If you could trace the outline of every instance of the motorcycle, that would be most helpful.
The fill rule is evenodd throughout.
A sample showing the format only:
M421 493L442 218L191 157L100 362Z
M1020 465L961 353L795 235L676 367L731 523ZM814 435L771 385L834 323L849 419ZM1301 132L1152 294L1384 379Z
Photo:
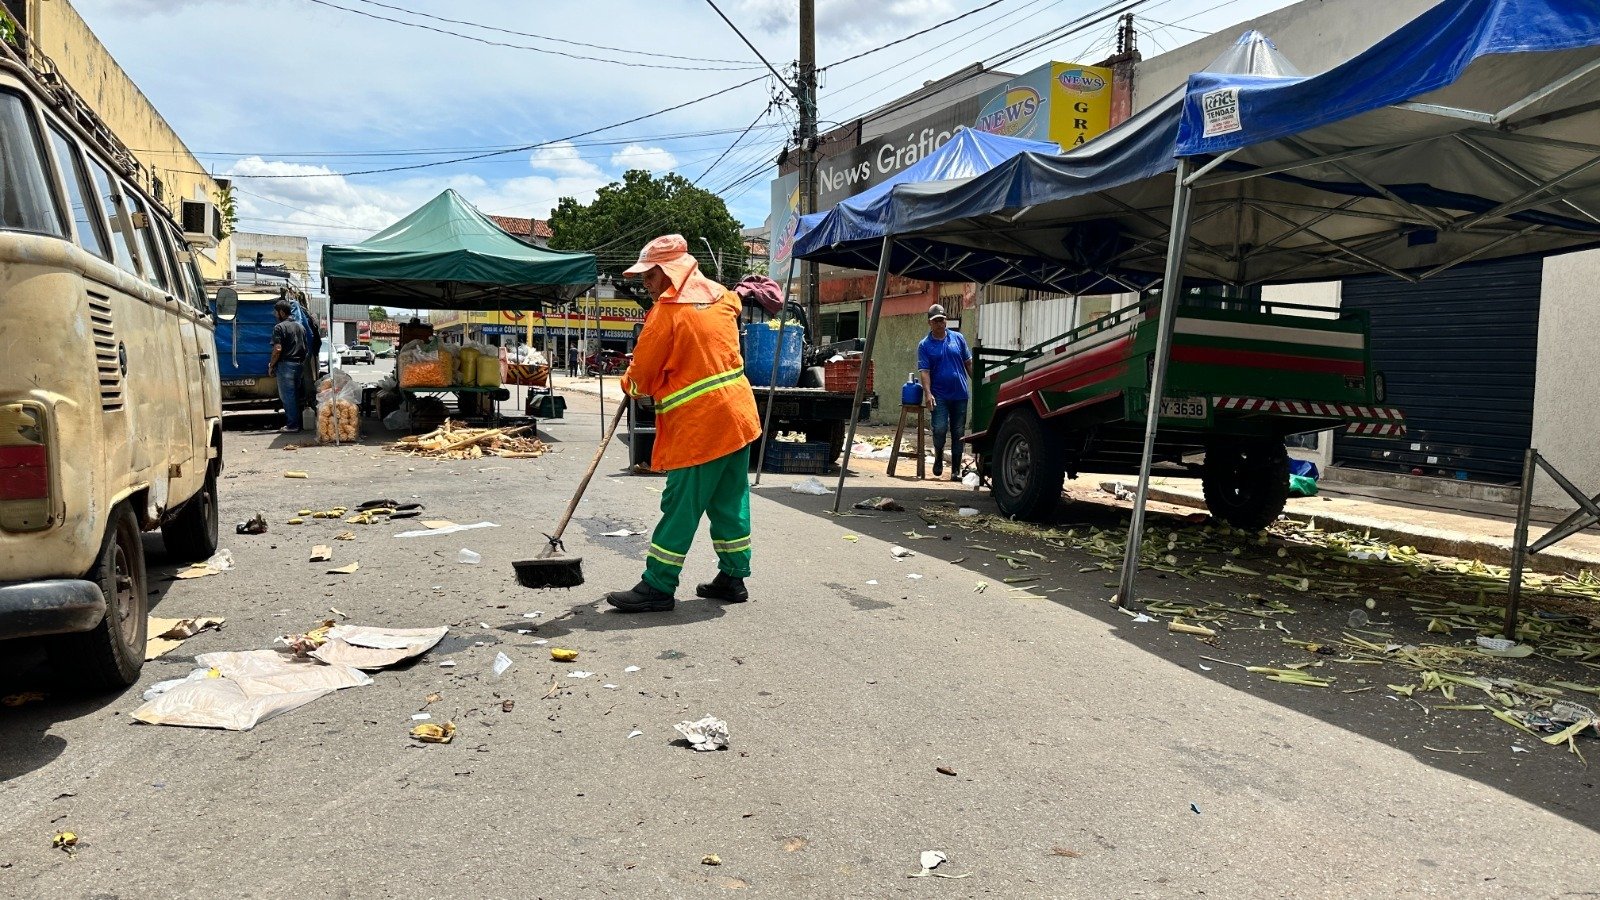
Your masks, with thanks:
M585 372L590 375L620 375L625 372L632 358L632 354L626 354L611 350L603 350L585 358Z

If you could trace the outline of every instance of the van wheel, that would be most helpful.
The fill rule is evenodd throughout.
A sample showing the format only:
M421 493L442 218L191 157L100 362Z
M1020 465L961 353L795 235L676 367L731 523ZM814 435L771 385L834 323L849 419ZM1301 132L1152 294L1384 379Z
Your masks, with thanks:
M138 679L146 647L148 602L146 568L138 522L131 508L125 504L117 507L111 515L99 557L86 578L99 585L106 602L106 617L92 631L58 637L51 650L55 663L83 686L92 690L116 690L132 685Z
M187 502L175 517L160 528L168 554L176 561L189 562L207 559L216 552L219 542L218 530L217 485L214 467L209 469L202 489Z
M1008 415L999 428L993 445L991 492L1001 512L1007 516L1036 521L1047 519L1059 504L1066 466L1065 444L1056 429L1043 422L1030 411L1023 410Z
M1289 461L1282 440L1269 438L1235 438L1216 441L1207 447L1202 477L1205 500L1210 513L1236 527L1257 531L1268 526L1283 512L1288 495Z

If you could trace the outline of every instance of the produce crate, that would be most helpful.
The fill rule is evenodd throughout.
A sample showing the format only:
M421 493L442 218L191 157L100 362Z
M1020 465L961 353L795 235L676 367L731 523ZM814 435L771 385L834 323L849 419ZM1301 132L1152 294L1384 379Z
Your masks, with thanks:
M824 389L829 392L854 394L862 362L860 356L824 364ZM874 365L869 362L865 389L867 394L872 394L874 385Z
M830 446L827 442L807 443L793 443L773 441L767 444L764 470L769 472L791 474L819 474L827 472L831 467Z
M538 419L563 419L567 403L562 396L546 393L544 394L530 394L525 403L525 414Z

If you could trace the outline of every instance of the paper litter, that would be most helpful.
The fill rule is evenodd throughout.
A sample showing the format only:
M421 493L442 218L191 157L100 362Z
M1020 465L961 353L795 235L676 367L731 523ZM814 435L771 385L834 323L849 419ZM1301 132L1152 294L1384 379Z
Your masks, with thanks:
M423 536L436 536L445 535L483 528L499 527L496 523L488 522L481 522L468 525L453 525L448 527L407 531L395 535L396 538L411 538Z
M381 669L421 655L439 643L448 631L446 626L427 628L396 629L351 625L336 625L327 632L327 640L309 655L331 665L342 665L365 670Z
M187 639L203 631L211 629L221 629L226 619L215 617L194 617L179 619L160 618L152 616L148 618L147 632L148 636L145 657L146 661L155 659L169 652L179 646Z
M686 739L696 751L704 752L726 748L729 742L729 730L726 722L708 715L699 720L681 722L674 726L676 731Z
M267 718L287 712L340 689L371 684L371 677L351 667L294 658L273 650L207 653L195 658L199 668L184 680L149 699L131 714L134 719L146 723L246 731Z
M503 652L497 652L496 656L492 665L492 671L495 676L499 676L503 674L513 666L513 660Z
M610 537L620 537L635 536L643 534L644 532L623 528L610 532L602 533L601 536Z

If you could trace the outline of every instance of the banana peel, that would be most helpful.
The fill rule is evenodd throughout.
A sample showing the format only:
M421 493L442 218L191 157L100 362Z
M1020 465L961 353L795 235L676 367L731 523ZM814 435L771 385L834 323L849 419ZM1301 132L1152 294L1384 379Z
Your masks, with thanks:
M410 734L412 738L424 743L448 744L452 741L456 733L457 729L453 722L448 721L441 725L427 722L416 725L411 729Z
M550 652L552 661L565 662L571 662L578 659L579 652L575 650L560 648L551 648Z
M73 855L80 839L74 832L68 831L57 831L52 839L52 847L61 850L71 856Z

